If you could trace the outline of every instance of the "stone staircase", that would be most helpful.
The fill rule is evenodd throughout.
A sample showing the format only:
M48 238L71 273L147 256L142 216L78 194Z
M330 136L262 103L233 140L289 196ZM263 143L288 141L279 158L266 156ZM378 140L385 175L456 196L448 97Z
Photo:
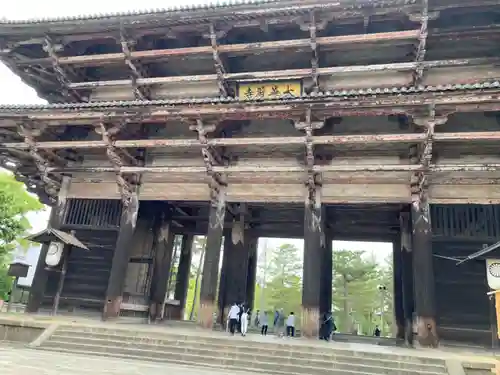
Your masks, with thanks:
M444 359L419 357L371 351L344 350L327 343L297 339L287 339L269 338L265 341L258 341L250 336L244 338L240 336L229 337L222 333L209 334L201 331L199 335L194 331L187 334L183 332L150 330L135 330L119 327L113 328L101 326L83 326L61 325L37 348L42 350L113 357L198 366L215 369L238 370L277 375L441 375L448 374Z

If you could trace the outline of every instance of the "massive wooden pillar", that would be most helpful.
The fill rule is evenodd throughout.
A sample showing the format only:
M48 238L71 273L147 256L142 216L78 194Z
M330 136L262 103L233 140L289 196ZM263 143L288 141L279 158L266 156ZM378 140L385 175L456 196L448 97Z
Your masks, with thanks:
M320 188L318 185L312 185L309 189L305 205L304 230L304 252L303 275L302 308L302 319L301 332L304 337L314 338L318 337L320 318L321 282L322 264L325 252L325 238L322 223L322 214Z
M112 261L112 265L109 278L103 314L103 320L119 316L121 307L123 290L125 285L125 279L129 261L131 248L132 239L136 227L139 208L139 202L137 193L132 193L128 202L123 208L119 231Z
M413 266L415 302L415 308L417 323L417 339L421 346L438 347L438 340L436 323L435 292L435 286L433 265L432 244L432 234L429 210L429 206L427 202L419 202L420 204L415 203L412 205L411 220L412 218L413 250Z
M405 336L405 318L404 311L403 288L403 267L401 238L399 235L393 242L393 284L394 296L394 310L396 333L395 331L396 338L404 340Z
M322 261L321 280L320 303L320 314L324 314L326 312L330 312L332 307L332 300L333 278L333 263L332 242L332 238L329 234L325 234L325 241L324 252Z
M413 343L413 324L414 302L413 273L413 265L412 242L410 219L410 216L408 212L403 212L400 216L401 240L401 268L403 303L404 325L404 335L405 341L410 347Z
M247 280L249 261L249 248L245 242L249 239L245 238L243 242L233 243L232 236L225 236L224 251L227 252L227 265L225 279L225 308L226 308L234 303L241 303L246 302L247 294Z
M217 300L218 304L218 322L221 324L225 324L225 309L226 305L231 302L226 301L227 297L227 289L229 272L230 258L231 251L230 250L230 245L231 245L228 241L227 237L230 236L230 232L225 232L224 239L223 257L220 276L219 281L218 296Z
M47 255L49 244L42 245L35 272L28 302L26 309L26 313L33 313L37 312L43 300L44 294L46 289L49 271L46 266L45 259ZM65 175L62 180L57 203L52 209L48 224L50 228L58 229L62 226L67 208L67 197L71 182L71 177Z
M225 187L219 186L216 190L212 190L214 195L212 199L210 208L208 229L206 239L205 260L204 260L202 281L200 291L200 307L198 316L199 324L205 328L212 328L213 324L213 315L216 310L215 304L216 300L217 286L220 255L223 233L225 214L226 210Z
M179 312L177 318L181 320L184 318L184 313L187 295L189 284L191 264L192 256L192 250L194 238L194 235L184 235L182 238L182 244L181 251L177 273L175 290L174 299L179 301L180 305Z
M427 116L413 118L414 123L425 128L425 137L420 152L414 148L417 152L417 156L413 155L411 161L421 164L421 169L413 174L411 181L412 202L411 209L413 265L415 308L417 322L417 339L421 346L437 347L439 342L437 334L435 296L435 285L433 265L432 242L432 231L428 192L428 177L433 155L433 145L435 126L444 124L447 120L447 116L437 116L434 106L429 106Z
M253 312L254 306L256 283L257 271L258 251L258 237L249 237L247 241L247 245L249 257L248 262L247 272L246 287L246 300L248 308Z
M154 244L154 252L153 271L151 283L150 298L150 309L149 313L151 321L163 318L164 304L167 291L170 274L172 259L175 235L170 227L170 223L165 213L161 213L155 225Z

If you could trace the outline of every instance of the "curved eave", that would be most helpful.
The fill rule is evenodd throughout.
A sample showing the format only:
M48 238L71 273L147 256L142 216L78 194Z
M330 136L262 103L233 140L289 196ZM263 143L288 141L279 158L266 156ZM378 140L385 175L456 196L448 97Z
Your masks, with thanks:
M31 27L35 25L48 27L53 26L65 26L72 27L76 25L82 26L97 23L101 25L117 24L131 22L135 25L143 23L149 24L160 23L167 21L185 23L195 22L200 19L206 19L212 17L239 17L247 19L270 15L279 15L296 13L313 8L334 8L347 11L368 8L378 8L408 5L418 3L418 0L380 0L374 1L354 0L338 0L334 2L325 0L229 0L193 5L178 5L167 8L112 13L81 15L76 16L17 20L10 20L6 19L0 20L0 30L5 27L18 28Z

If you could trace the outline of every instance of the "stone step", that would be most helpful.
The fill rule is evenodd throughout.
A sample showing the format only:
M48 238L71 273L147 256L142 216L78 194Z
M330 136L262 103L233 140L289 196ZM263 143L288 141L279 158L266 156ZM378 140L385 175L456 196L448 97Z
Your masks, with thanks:
M209 365L220 368L229 366L233 368L257 370L274 374L283 372L304 375L330 375L334 373L340 374L401 375L444 375L444 372L431 372L419 370L407 370L396 368L392 368L369 366L362 364L347 364L323 361L323 366L319 367L317 361L309 363L305 360L301 362L292 363L283 361L280 357L274 358L274 362L267 362L248 357L234 358L225 353L201 355L187 352L176 353L167 348L163 350L145 350L141 348L108 345L102 346L50 340L43 345L45 349L51 348L56 351L63 349L73 352L92 352L101 354L127 356L136 356L142 358L149 358L159 361L172 363L178 361L203 366Z
M60 353L68 353L89 356L101 356L117 358L121 358L125 360L134 360L151 362L168 363L193 367L198 367L206 369L211 368L215 370L219 370L234 371L236 375L240 370L248 374L248 369L229 365L213 365L209 363L196 363L192 361L187 361L177 358L169 359L165 360L164 358L152 357L148 357L143 355L111 353L95 352L87 350L80 351L62 348L52 349L54 348L39 348L36 350L51 351L57 350ZM262 370L258 368L252 368L251 371L256 374L277 375L301 375L303 374L292 372ZM327 374L332 375L374 375L369 373L354 372L330 370Z
M255 360L267 362L272 362L278 358L281 362L287 362L300 364L304 361L320 366L333 362L351 364L360 359L339 353L331 349L329 353L305 352L298 350L291 350L272 348L253 348L249 350L244 341L237 341L238 345L223 345L217 344L207 345L203 343L164 339L142 340L135 337L121 337L105 336L101 338L70 335L66 335L56 332L49 341L73 343L103 346L108 345L130 347L137 347L146 350L162 350L179 353L187 352L202 355L217 355L221 353L234 358L243 356ZM428 364L417 362L409 362L401 361L396 358L376 358L362 357L362 365L371 366L406 369L411 370L417 369L434 372L442 372L446 370L444 362L440 364Z
M169 331L161 332L149 331L134 331L119 329L105 329L101 327L81 327L63 326L56 331L54 335L62 335L68 337L84 337L127 342L133 341L150 342L162 340L186 343L186 345L205 346L209 345L224 351L227 347L236 348L241 348L249 352L259 350L284 352L288 355L298 353L305 353L311 355L344 356L351 357L352 360L381 359L412 363L444 366L443 359L377 352L379 351L361 351L349 349L341 349L330 346L326 343L315 343L315 345L308 344L306 340L298 339L285 339L274 342L266 342L233 338L220 334L216 336L185 334Z

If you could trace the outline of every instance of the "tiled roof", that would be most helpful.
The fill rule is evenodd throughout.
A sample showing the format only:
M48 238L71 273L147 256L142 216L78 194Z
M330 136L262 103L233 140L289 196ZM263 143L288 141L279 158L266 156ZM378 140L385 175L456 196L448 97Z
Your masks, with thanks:
M380 95L396 95L415 94L427 92L439 92L490 89L500 89L500 80L488 81L467 84L454 84L431 86L376 88L331 91L307 94L297 97L282 96L278 98L266 99L266 102L281 102L292 103L307 100L334 98L347 98L375 96ZM66 103L42 105L38 104L29 105L0 105L0 110L7 111L37 110L52 109L81 109L121 107L129 107L175 105L212 104L247 103L259 103L263 100L249 100L240 98L224 97L206 97L204 98L191 98L173 99L121 101L92 102L78 103Z
M306 6L317 4L325 6L342 5L346 9L352 9L368 7L373 7L397 5L414 4L418 0L342 0L335 2L319 0L313 3L309 2L305 2L301 4L297 1L289 0L223 0L221 1L214 1L203 4L181 4L172 6L167 8L129 11L112 13L99 13L73 16L19 20L0 19L0 24L9 24L13 25L20 24L33 24L58 23L76 21L81 21L98 20L144 16L174 16L179 13L207 11L215 11L235 8L236 13L238 8L253 7L257 9L271 5L275 5L278 12L279 6L286 7L292 7L295 3L296 11L301 9L297 4ZM248 17L251 14L244 14Z

